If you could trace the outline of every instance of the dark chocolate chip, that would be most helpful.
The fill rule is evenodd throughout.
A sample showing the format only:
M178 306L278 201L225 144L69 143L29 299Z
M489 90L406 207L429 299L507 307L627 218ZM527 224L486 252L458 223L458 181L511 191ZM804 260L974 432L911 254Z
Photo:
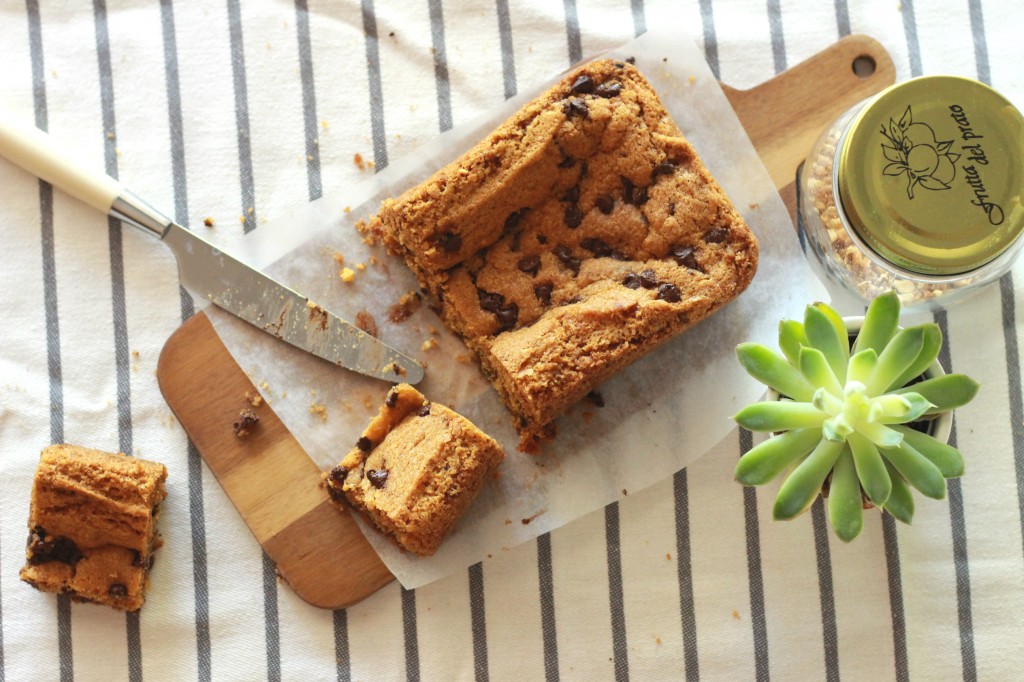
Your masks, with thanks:
M50 539L42 528L38 527L29 536L27 551L28 562L33 565L56 561L74 566L84 556L74 542L66 538L60 537Z
M541 262L540 258L537 254L532 256L524 257L518 262L517 266L519 270L532 276L536 276L540 268Z
M659 286L656 298L671 303L680 302L682 297L680 290L676 285L669 283L664 283Z
M363 436L358 439L356 445L359 450L365 453L369 453L373 448L373 444L371 440L367 437Z
M623 62L617 61L615 63L614 61L614 66L618 69L620 69L624 68L625 64Z
M554 248L554 253L564 265L578 275L581 263L580 259L573 257L569 248L564 245L559 245Z
M506 306L504 306L496 312L497 319L501 324L499 331L505 331L514 328L518 319L518 305L515 303L511 303Z
M623 279L622 284L626 287L630 289L637 289L641 288L641 284L639 276L635 273L627 273Z
M595 89L594 94L603 98L612 98L618 96L621 91L621 84L617 82L613 82L611 83L605 83L600 85Z
M330 470L329 476L330 480L335 483L338 487L342 486L348 474L348 469L342 466L337 466Z
M590 391L585 397L586 400L598 408L602 408L606 405L603 397L599 392L595 391Z
M546 306L550 305L553 286L551 283L542 283L534 286L534 293L536 297L542 304Z
M110 597L118 599L126 598L128 595L127 587L123 584L119 583L115 583L109 586L108 593Z
M662 162L655 166L652 172L652 177L656 178L661 175L670 174L674 172L676 167L672 162Z
M634 65L636 60L635 61L635 57L632 56L625 58L625 62L631 65Z
M581 75L574 82L570 89L573 94L590 94L594 89L594 82L588 75Z
M587 161L583 161L581 165L579 180L583 180L587 176L589 168Z
M366 476L372 486L378 489L383 488L388 478L388 470L377 470L371 469L366 471Z
M398 393L395 389L391 389L387 395L385 401L385 405L389 408L394 408L397 403L398 397Z
M589 118L589 110L585 100L578 98L571 98L564 103L564 111L567 117L570 118L577 115L585 118Z
M558 165L559 168L569 168L574 166L576 161L573 157L567 155Z
M717 227L705 234L704 238L707 243L720 243L726 240L729 234L729 228Z
M528 209L524 208L510 214L506 219L504 225L504 231L508 233L512 232L518 226Z
M579 243L583 248L591 252L597 257L605 257L610 255L612 251L611 247L605 242L598 238L585 238Z
M658 284L657 274L651 269L646 269L640 273L639 278L640 284L646 289L650 289L656 287Z
M500 294L486 291L482 289L478 289L478 297L481 308L488 312L496 313L504 306L504 296Z
M421 417L425 417L429 415L431 410L431 403L427 402L417 411L417 415Z
M564 220L567 226L568 227L573 229L578 227L582 222L583 218L583 214L577 203L573 203L566 206L564 214Z
M444 251L450 253L459 251L462 245L462 240L461 236L452 232L445 232L438 238L438 242Z
M595 204L600 211L604 214L610 214L614 208L614 199L609 195L600 195L595 199Z
M546 244L548 240L546 235L542 234L537 234L536 237L538 243L541 244Z
M642 205L648 201L648 187L640 187L633 190L633 199L631 203L638 206Z
M678 264L693 270L700 270L699 266L697 262L692 248L683 246L673 248L672 253L673 257Z
M674 216L676 210L676 206L675 202L669 202L668 207L668 211L669 215Z
M144 564L141 553L137 550L133 550L132 566L138 567L142 567Z
M629 260L626 255L619 251L612 251L611 255L610 253L611 258L617 261L625 261Z
M253 410L247 408L240 411L238 420L233 423L233 426L236 436L240 438L247 436L255 425L259 423L259 418Z
M633 182L626 176L619 176L623 187L623 199L624 203L631 204L633 203L633 199L635 186Z
M566 191L562 197L562 201L574 202L578 202L580 194L579 186L577 185L570 188Z
M345 496L341 488L329 485L326 487L328 493L332 500L340 502L344 500Z

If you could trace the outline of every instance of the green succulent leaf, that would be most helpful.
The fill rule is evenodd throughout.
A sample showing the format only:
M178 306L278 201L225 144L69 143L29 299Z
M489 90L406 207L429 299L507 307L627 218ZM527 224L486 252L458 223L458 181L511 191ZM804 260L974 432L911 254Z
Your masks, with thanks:
M900 395L888 394L872 399L872 412L877 408L877 414L873 415L869 413L869 417L874 421L884 424L900 424L912 422L923 416L934 405L919 394L911 391Z
M938 467L904 439L896 448L882 448L882 454L900 473L912 486L928 497L935 499L944 499L946 492L945 479Z
M823 434L828 440L840 442L844 442L849 435L855 432L854 428L849 422L844 415L840 414L830 419L826 419L822 425L822 430Z
M782 320L779 326L779 346L787 360L796 368L799 364L799 354L802 347L809 345L808 341L802 324L794 320Z
M768 439L754 447L741 457L736 467L735 474L736 480L745 485L762 485L772 480L795 462L807 455L821 439L821 429L797 429Z
M848 364L847 377L847 382L855 381L863 384L868 380L877 365L878 359L877 352L873 349L867 349L859 352L852 356Z
M874 505L880 508L884 506L890 495L892 488L892 483L884 461L876 446L870 441L859 434L855 433L849 436L847 440L849 444L859 480L862 487Z
M947 374L942 376L935 377L892 391L896 394L903 394L909 392L916 392L934 405L924 414L929 415L946 412L969 403L975 396L979 388L979 383L964 374Z
M847 365L849 358L849 345L848 336L845 331L845 326L840 318L837 326L832 319L832 315L838 316L829 308L821 303L821 308L817 305L808 306L805 311L804 327L807 338L811 347L820 351L824 356L834 375L840 384L845 383Z
M956 478L963 475L965 468L963 456L956 448L929 435L905 426L894 427L903 434L906 442L936 466L944 478Z
M830 522L837 536L845 542L850 542L860 534L863 526L863 508L861 494L861 488L850 449L847 447L842 450L834 465L828 499L828 508Z
M887 426L876 422L861 422L858 426L858 432L860 433L877 446L883 448L893 448L899 446L903 439L902 434Z
M898 332L880 354L875 368L870 378L865 384L868 395L875 396L885 392L915 361L920 353L923 342L923 330L920 326L902 330Z
M823 483L845 445L844 443L821 439L813 450L794 470L783 483L777 496L773 509L773 517L777 520L786 520L794 518L805 511L820 492Z
M830 321L835 329L840 341L840 345L844 356L849 357L850 353L850 334L845 322L839 313L825 303L818 302L812 305L825 315Z
M827 416L809 403L788 401L764 401L747 406L739 411L734 418L739 425L752 431L765 432L787 431L792 429L813 428L820 427Z
M783 357L765 346L754 343L744 343L737 346L736 354L740 363L752 377L783 395L797 400L808 401L813 397L814 389L801 373Z
M934 323L919 325L922 330L922 347L916 359L904 371L901 375L892 382L888 388L896 388L904 386L913 379L924 373L935 361L941 348L942 342L942 336L940 328Z
M806 347L801 350L799 357L799 368L804 377L814 386L823 388L839 398L843 395L843 388L833 371L825 356L818 348Z
M898 520L908 525L912 523L914 511L914 502L912 494L904 479L888 461L884 463L891 479L892 491L882 508Z
M900 309L900 301L895 291L891 291L875 298L868 307L862 326L853 347L853 353L871 349L880 354L892 338L897 333Z

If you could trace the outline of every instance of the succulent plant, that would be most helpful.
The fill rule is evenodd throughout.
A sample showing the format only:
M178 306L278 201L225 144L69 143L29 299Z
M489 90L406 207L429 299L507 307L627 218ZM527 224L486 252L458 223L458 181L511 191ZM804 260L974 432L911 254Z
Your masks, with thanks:
M826 486L830 524L839 538L847 542L857 537L863 526L863 508L879 507L909 525L915 508L910 486L930 498L944 499L947 479L963 475L964 458L954 447L912 427L911 423L930 419L969 402L978 391L978 383L961 373L921 378L937 357L943 339L935 323L899 329L900 302L894 291L872 300L852 347L845 321L830 307L821 303L807 306L803 323L784 319L779 328L780 354L762 345L747 342L737 347L737 358L750 375L781 394L780 400L758 402L742 409L734 419L746 429L777 434L743 454L736 468L736 480L745 485L763 485L789 470L772 508L775 519L788 520L803 513Z

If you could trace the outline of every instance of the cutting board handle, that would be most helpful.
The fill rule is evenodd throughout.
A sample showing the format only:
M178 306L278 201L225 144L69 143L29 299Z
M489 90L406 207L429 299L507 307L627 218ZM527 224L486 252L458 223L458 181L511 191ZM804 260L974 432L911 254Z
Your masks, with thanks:
M884 47L875 39L862 35L851 35L764 83L747 90L739 90L723 84L723 89L765 165L773 181L792 211L792 187L796 170L821 132L833 121L852 106L895 82L895 67ZM854 64L871 68L870 73L858 75Z

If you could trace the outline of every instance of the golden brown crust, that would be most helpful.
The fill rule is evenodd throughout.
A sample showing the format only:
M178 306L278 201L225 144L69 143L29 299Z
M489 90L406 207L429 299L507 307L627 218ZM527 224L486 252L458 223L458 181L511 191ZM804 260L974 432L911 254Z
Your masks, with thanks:
M43 591L70 593L74 599L106 604L122 610L136 611L144 604L146 581L154 550L162 543L156 528L160 504L166 495L164 488L167 471L163 464L71 445L53 445L42 451L34 482L29 522L30 533L22 579Z
M363 432L358 442L337 467L323 475L324 483L336 502L343 498L366 515L379 529L393 537L402 548L421 555L432 555L459 518L473 501L487 479L505 456L498 444L462 416L442 405L428 402L414 387L402 384L391 389L384 405Z
M423 287L439 300L442 319L467 342L516 419L524 447L549 434L552 420L611 374L707 316L741 293L755 275L758 251L755 238L639 72L628 63L602 60L584 66L529 104L471 150L420 185L383 204L373 226L416 273Z

